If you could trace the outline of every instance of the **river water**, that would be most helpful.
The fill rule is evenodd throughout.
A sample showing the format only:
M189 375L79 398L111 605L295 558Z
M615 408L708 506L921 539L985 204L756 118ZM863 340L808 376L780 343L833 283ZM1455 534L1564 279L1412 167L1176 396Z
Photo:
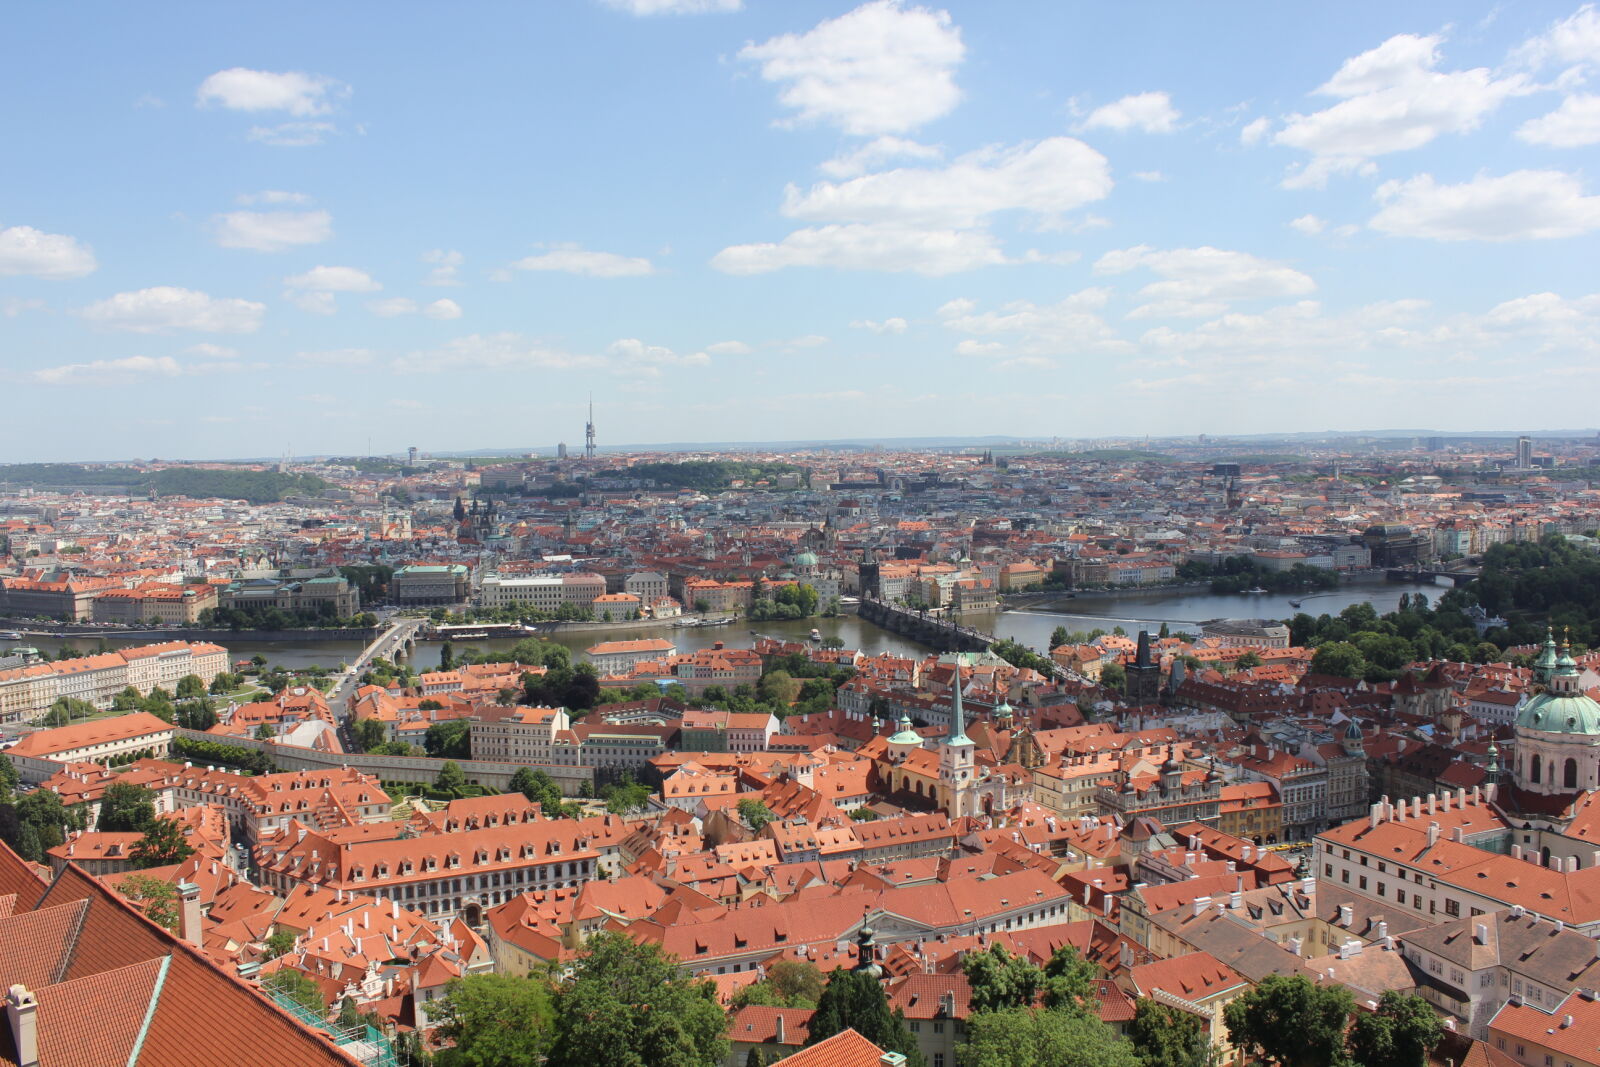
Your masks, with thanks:
M1131 635L1143 627L1155 632L1164 621L1172 631L1198 632L1200 621L1216 618L1286 619L1295 613L1288 596L1268 594L1215 595L1208 593L1086 594L991 615L973 616L964 621L977 628L1043 651L1057 625L1076 632L1120 626ZM637 628L545 635L578 653L598 641L664 637L683 653L722 643L749 648L753 631L781 639L805 641L814 626L825 637L837 637L870 655L885 651L920 657L927 647L851 615L834 618L749 623L742 619L728 626L673 629ZM261 655L273 663L293 669L319 664L331 668L353 661L362 648L357 641L225 642L235 660ZM1423 591L1433 600L1445 590L1376 580L1347 585L1333 592L1305 594L1300 610L1313 615L1336 612L1353 603L1370 602L1380 614L1395 609L1401 594ZM99 637L36 640L30 642L56 656L66 646L88 654L101 646ZM437 642L419 643L410 664L420 671L438 666L442 646ZM455 642L456 653L472 649L507 649L515 643L511 638L477 642ZM110 648L146 642L108 639L103 643Z

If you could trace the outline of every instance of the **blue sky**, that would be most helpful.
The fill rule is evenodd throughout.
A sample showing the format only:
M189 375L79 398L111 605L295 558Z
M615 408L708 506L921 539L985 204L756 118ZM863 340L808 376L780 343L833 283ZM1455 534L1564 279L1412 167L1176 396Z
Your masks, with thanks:
M14 48L0 71L0 348L9 389L0 460L346 453L578 444L591 391L602 443L972 434L1083 437L1427 426L1455 429L1589 425L1600 340L1600 11L1573 3L1272 5L556 0L543 4L383 5L23 5L9 14Z

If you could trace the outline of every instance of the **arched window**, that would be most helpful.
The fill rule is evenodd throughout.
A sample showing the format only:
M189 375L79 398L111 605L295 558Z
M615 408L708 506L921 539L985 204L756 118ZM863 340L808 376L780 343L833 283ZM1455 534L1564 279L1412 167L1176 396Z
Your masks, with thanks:
M1541 782L1542 763L1536 755L1530 758L1530 783L1537 784Z
M1555 761L1552 759L1548 761L1547 772L1548 783L1554 786L1557 780Z
M1576 788L1578 784L1578 765L1575 758L1568 758L1564 765L1563 784L1565 788Z

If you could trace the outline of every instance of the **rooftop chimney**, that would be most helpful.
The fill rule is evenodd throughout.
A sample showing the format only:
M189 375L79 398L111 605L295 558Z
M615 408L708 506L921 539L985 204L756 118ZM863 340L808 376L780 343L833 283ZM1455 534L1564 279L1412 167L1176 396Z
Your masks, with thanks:
M1474 924L1474 941L1480 945L1486 945L1488 940L1488 928L1486 924L1482 923Z
M37 998L23 985L19 983L11 986L6 998L6 1011L16 1053L18 1067L38 1067L40 1061L39 1056L37 1026Z
M1338 925L1349 928L1353 922L1353 908L1349 905L1340 905L1339 910Z
M1358 939L1351 939L1341 944L1338 951L1339 958L1342 960L1347 960L1361 953L1363 945Z
M775 1023L775 1042L780 1046L785 1044L786 1032L786 1023L782 1011L779 1011Z
M1212 902L1210 896L1198 896L1193 901L1193 914L1197 917L1203 914Z
M200 887L196 884L185 881L175 886L180 902L180 937L198 947L203 945L203 934L200 899Z

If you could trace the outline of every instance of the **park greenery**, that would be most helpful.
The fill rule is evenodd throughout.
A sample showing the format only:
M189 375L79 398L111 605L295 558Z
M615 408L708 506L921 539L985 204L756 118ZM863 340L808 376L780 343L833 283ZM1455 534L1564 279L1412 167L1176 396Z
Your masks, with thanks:
M169 467L157 470L145 470L124 466L91 466L61 463L0 464L0 483L30 485L117 487L130 494L151 492L197 498L242 499L253 504L276 503L294 494L315 494L327 488L329 483L316 476L256 470L243 467Z
M1289 593L1336 589L1339 583L1338 574L1332 570L1298 563L1283 571L1269 570L1247 556L1226 557L1214 564L1191 560L1180 564L1176 570L1177 576L1182 581L1209 580L1211 592L1217 594L1235 594L1258 588L1273 593Z
M271 605L248 603L205 610L200 613L199 622L202 627L225 628L237 631L250 629L271 630L304 629L370 629L378 624L377 616L369 611L346 617L335 614L330 603L322 602L313 607L285 609Z
M1341 986L1314 984L1302 975L1269 975L1251 990L1225 1005L1224 1018L1232 1043L1248 1054L1280 1067L1424 1067L1429 1052L1443 1037L1438 1015L1420 997L1391 990L1383 993L1376 1012L1359 1012L1351 1024L1354 1003L1350 992Z

